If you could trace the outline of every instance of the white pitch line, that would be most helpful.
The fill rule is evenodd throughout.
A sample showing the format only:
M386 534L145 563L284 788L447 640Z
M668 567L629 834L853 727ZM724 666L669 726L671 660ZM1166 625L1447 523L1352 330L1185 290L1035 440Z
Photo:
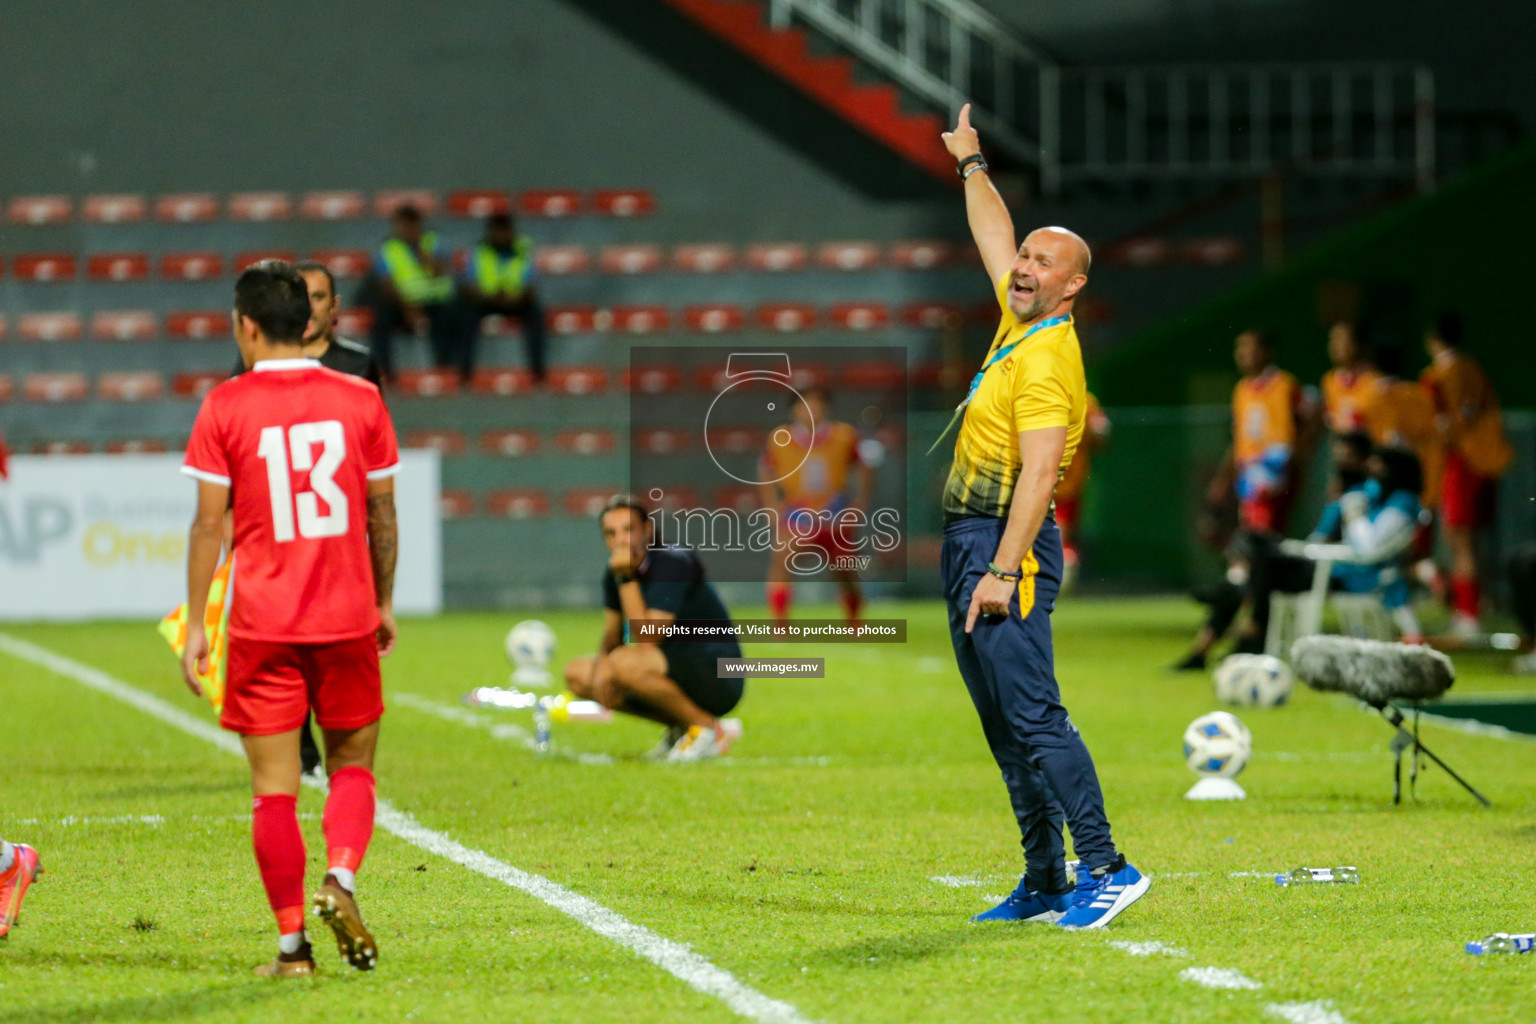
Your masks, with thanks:
M1234 969L1214 967L1193 967L1182 970L1179 974L1180 979L1192 982L1207 988L1222 990L1258 990L1263 988L1262 984Z
M1348 1020L1333 1008L1332 1000L1318 1000L1313 1002L1299 1003L1267 1004L1265 1008L1266 1012L1291 1024L1351 1024Z
M1186 950L1155 941L1110 941L1110 945L1127 953L1132 956L1141 957L1158 955L1182 958L1191 956Z
M988 884L988 880L978 876L937 875L939 876L931 876L930 881L940 885L952 888L979 887Z
M552 754L584 764L611 765L615 760L607 754L570 750L552 745L546 751L540 752L532 732L513 723L488 721L468 708L440 702L410 692L396 692L389 695L390 702L454 723L485 731L494 738L513 742L532 752Z
M739 1015L764 1024L811 1024L794 1006L754 990L685 945L663 937L584 896L539 875L520 870L481 851L469 848L441 833L430 829L383 800L378 800L376 821L379 827L405 841L531 895L593 931L647 959L698 992L719 999ZM244 756L239 739L210 723L102 671L0 631L0 651L42 667L128 705L236 756Z

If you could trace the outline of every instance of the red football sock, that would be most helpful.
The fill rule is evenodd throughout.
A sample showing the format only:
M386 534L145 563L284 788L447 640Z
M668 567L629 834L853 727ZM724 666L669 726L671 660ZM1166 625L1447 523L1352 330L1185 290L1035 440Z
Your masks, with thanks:
M767 599L771 615L776 619L782 620L788 617L792 596L792 585L786 582L769 582L766 587Z
M1478 618L1480 605L1480 585L1475 577L1453 577L1451 581L1452 607L1458 613L1474 618Z
M330 792L323 812L323 829L327 845L328 865L354 871L361 865L373 832L376 800L376 780L371 770L358 766L340 768L330 776Z
M858 623L863 600L862 592L858 590L842 590L841 595L841 602L845 612L846 619L851 623Z
M304 872L307 852L297 816L295 796L286 794L256 795L253 800L253 844L260 874L281 935L303 930L304 921Z

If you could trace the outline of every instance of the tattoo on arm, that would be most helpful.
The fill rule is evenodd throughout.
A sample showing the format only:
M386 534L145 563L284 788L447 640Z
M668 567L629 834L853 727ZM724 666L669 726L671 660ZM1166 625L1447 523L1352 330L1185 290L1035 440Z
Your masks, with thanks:
M381 605L392 600L394 580L398 550L398 532L393 492L367 496L367 514L369 545L377 600Z

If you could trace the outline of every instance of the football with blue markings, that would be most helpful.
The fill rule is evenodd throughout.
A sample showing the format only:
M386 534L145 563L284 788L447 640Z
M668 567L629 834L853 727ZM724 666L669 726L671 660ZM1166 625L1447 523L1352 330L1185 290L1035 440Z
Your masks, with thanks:
M1225 704L1250 707L1277 707L1287 703L1293 688L1293 675L1286 663L1271 655L1255 654L1233 654L1224 659L1214 673L1215 692L1218 699Z
M1200 776L1232 778L1238 775L1247 764L1252 752L1252 743L1250 731L1235 715L1224 711L1214 711L1195 719L1186 729L1183 741L1183 752L1187 765Z

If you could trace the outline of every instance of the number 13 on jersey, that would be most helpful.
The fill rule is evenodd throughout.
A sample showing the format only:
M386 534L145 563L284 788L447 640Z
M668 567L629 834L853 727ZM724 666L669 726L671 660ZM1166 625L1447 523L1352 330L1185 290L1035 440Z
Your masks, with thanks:
M335 475L347 455L345 431L338 420L294 424L285 430L281 425L261 429L257 454L265 463L270 497L274 540L281 543L294 541L297 537L315 539L345 535L349 526L349 507L347 497L335 481ZM294 472L308 474L308 488L293 493L291 479ZM322 500L328 510L324 515L320 510ZM319 458L315 457L315 446L320 446Z

